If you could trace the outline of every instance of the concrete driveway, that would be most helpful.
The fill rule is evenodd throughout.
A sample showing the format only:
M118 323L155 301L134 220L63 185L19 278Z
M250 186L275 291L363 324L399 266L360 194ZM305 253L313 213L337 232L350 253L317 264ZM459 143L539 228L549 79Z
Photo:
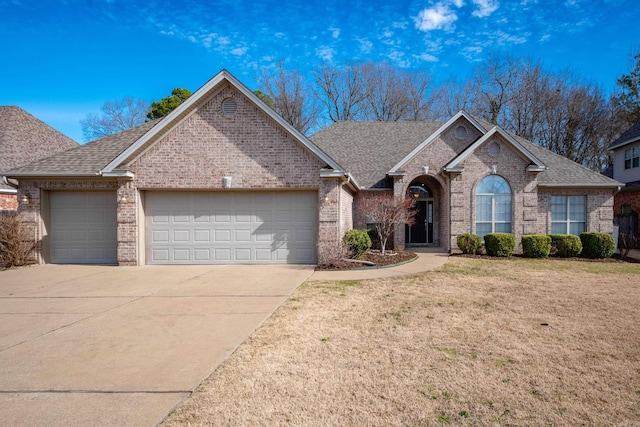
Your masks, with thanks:
M87 426L98 425L154 426L158 423L233 352L314 270L311 266L162 266L131 267L45 265L0 272L0 419L3 425Z

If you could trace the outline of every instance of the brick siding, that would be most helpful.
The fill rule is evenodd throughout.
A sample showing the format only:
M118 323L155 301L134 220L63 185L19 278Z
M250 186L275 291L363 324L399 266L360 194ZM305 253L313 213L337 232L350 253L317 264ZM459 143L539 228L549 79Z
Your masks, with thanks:
M0 210L17 210L18 208L18 200L15 194L1 193L0 194Z

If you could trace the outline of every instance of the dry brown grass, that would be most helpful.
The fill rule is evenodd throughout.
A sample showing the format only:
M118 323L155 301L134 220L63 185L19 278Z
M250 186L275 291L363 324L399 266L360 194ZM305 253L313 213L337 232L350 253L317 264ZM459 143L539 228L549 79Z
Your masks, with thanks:
M166 425L194 425L417 426L444 425L581 426L640 426L640 326L638 320L640 296L640 264L578 262L555 260L490 260L455 257L439 271L408 277L358 282L307 282L166 420Z

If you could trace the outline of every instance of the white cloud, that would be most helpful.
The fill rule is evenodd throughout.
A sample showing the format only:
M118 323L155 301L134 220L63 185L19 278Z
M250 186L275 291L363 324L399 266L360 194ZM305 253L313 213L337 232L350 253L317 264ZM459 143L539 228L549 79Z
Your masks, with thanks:
M238 47L233 49L229 52L233 55L237 56L241 56L245 55L248 50L248 47Z
M333 56L335 55L335 51L332 47L326 46L321 46L315 49L315 51L317 56L324 61L325 61L329 62L333 60Z
M414 56L418 59L427 62L437 62L440 60L435 56L427 53L423 53L419 55Z
M424 9L419 12L418 16L414 19L416 23L416 27L421 31L425 31L425 32L439 29L450 30L453 24L458 18L456 11L451 9L451 5L459 8L463 6L464 2L461 0L453 0L453 2L438 2L430 8Z
M360 49L360 53L365 54L370 54L373 48L373 43L368 39L360 38L356 38L356 40L359 44Z
M335 38L339 38L341 31L340 29L334 27L330 27L328 30L332 33L332 37Z
M498 9L499 5L497 0L472 0L472 2L479 8L473 12L472 15L481 18L486 17L490 15Z

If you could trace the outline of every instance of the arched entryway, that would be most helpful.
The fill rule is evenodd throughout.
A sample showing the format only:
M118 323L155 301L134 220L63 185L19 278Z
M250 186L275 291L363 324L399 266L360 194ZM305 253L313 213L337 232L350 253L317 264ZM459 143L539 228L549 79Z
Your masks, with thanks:
M405 225L405 246L436 246L439 244L438 231L438 218L436 202L433 191L425 177L417 177L409 186L407 190L407 195L415 201L415 208L416 210L415 221L413 225Z

